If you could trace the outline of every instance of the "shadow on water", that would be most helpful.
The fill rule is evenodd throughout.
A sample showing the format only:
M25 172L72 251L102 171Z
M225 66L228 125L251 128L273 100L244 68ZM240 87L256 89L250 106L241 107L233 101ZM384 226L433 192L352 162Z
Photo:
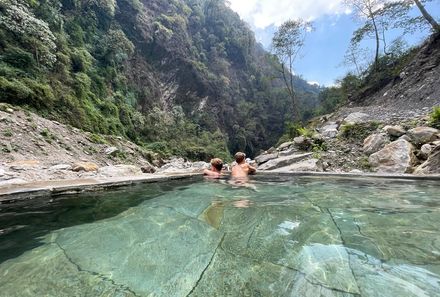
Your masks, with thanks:
M46 197L9 204L0 205L0 263L16 257L29 250L44 244L41 237L55 230L72 226L84 224L116 216L128 209L136 206L145 201L162 195L171 191L184 190L197 179L186 179L178 181L171 181L164 183L145 184L122 188L117 190L56 197Z

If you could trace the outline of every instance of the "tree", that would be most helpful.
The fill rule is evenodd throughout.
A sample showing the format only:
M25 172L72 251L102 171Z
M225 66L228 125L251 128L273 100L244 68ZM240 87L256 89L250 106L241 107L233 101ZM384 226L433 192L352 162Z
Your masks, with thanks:
M368 35L373 34L375 41L375 48L374 69L376 69L378 64L380 51L380 29L381 31L380 25L384 29L385 22L379 22L381 8L385 4L383 0L344 0L344 3L350 8L354 10L356 16L360 19L365 21L364 26L359 29L355 31L352 40L352 44L357 44L361 42Z
M417 0L413 0L413 1L416 5L420 11L422 15L431 26L432 26L433 30L439 32L440 30L440 26L435 20L427 11L421 1Z
M407 32L412 32L419 28L417 27L429 25L434 32L440 32L440 25L431 15L425 8L424 3L432 1L433 0L426 0L422 1L416 0L399 0L391 2L385 4L381 10L381 13L386 16L394 22L394 27L403 29ZM414 3L422 15L415 17L410 16L409 11L414 7Z
M294 64L300 52L304 45L306 34L312 30L312 23L301 20L288 20L279 27L277 31L276 31L272 40L273 51L278 58L281 64L281 72L288 94L291 99L294 117L294 121L299 121L301 120L294 83Z

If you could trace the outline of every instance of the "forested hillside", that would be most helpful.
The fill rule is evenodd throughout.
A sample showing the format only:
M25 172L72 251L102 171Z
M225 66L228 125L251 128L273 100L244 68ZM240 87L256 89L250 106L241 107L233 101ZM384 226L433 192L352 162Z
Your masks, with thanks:
M207 159L215 155L227 158L230 151L244 150L251 155L260 149L269 147L277 141L283 131L286 120L291 120L292 108L280 78L278 61L259 46L247 25L220 0L90 0L0 0L0 101L27 107L46 117L92 132L125 136L153 151L184 156L194 159ZM303 115L307 116L317 103L318 87L309 85L299 78L295 78Z

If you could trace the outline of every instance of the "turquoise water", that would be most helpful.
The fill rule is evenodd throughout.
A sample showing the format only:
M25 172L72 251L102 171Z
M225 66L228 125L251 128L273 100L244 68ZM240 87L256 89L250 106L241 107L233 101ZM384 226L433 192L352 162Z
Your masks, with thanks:
M198 179L162 184L143 185L112 192L43 199L12 205L0 205L0 296L300 296L440 296L440 189L438 182L404 181L376 179L347 179L299 177L257 177L249 187L237 187L222 181L209 181Z

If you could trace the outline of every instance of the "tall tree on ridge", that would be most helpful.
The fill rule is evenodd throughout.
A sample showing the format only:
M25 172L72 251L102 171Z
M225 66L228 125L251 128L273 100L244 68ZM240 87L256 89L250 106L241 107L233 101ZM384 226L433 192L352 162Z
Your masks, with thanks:
M358 43L367 35L371 32L373 33L375 41L375 48L374 69L377 69L379 59L380 49L380 24L379 20L381 9L384 4L384 0L344 0L345 5L350 8L353 9L358 18L362 19L366 19L365 25L359 29L355 31L354 35L352 39L352 43Z
M274 53L278 58L281 64L281 72L288 94L291 99L294 117L293 121L297 123L301 121L297 96L294 84L294 64L305 42L305 37L308 32L312 30L312 23L301 20L288 20L281 25L275 33L272 41L272 45Z

